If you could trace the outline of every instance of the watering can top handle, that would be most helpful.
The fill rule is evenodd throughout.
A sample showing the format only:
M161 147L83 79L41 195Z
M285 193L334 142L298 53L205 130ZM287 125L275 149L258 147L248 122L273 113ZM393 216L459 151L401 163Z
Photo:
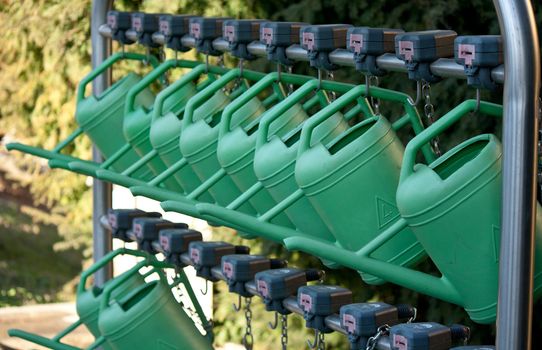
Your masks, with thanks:
M151 55L150 58L145 55L134 53L116 53L110 56L81 80L78 87L77 98L77 103L85 98L85 92L87 85L108 69L115 63L120 60L125 59L143 61L150 59L151 65L155 67L159 64L157 58Z
M185 112L183 120L183 127L186 127L193 122L194 111L200 106L207 100L212 97L215 93L224 87L235 78L240 77L240 72L241 72L239 68L234 68L225 74L219 79L215 81L191 98L189 100L186 105Z
M102 298L100 306L100 311L105 309L109 304L111 295L113 291L124 283L130 278L131 278L131 274L123 274L116 278L104 289ZM159 261L152 257L148 257L148 258L138 263L131 268L131 270L138 270L146 266L151 266L155 268L166 268L171 266L167 262L163 261ZM167 282L163 273L158 273L161 280Z
M346 93L311 117L303 126L300 138L298 155L309 149L313 131L317 126L345 107L349 105L352 101L361 97L372 97L388 101L397 102L402 104L409 118L415 132L418 133L423 130L423 126L416 108L409 103L409 96L401 92L375 87L371 87L367 96L367 90L365 85L357 85L351 89Z
M291 94L285 99L263 114L261 120L257 140L257 149L267 142L270 126L274 120L275 120L296 104L300 102L304 97L318 88L319 84L318 79L311 79L305 83Z
M89 267L89 268L82 272L77 292L80 293L84 292L86 287L86 283L89 277L112 261L116 256L121 255L131 255L137 257L142 257L147 258L148 254L140 251L127 249L125 248L121 248L110 252L102 258Z
M478 112L489 116L502 117L503 109L501 105L483 101L480 101L478 108L477 106L477 101L472 99L463 102L458 105L439 119L429 127L416 136L407 144L404 155L403 162L401 169L401 177L402 179L414 172L414 167L417 153L423 145L446 130L466 115L477 110L478 109Z

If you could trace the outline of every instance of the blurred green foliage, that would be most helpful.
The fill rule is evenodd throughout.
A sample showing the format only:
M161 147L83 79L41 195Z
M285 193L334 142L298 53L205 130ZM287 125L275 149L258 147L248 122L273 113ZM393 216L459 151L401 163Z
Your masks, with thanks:
M90 0L68 1L9 0L0 2L0 22L3 30L0 49L0 134L31 144L51 148L75 128L74 111L74 95L77 82L90 68L90 47L89 32ZM461 34L499 34L499 28L492 1L478 0L412 0L408 1L386 0L365 1L333 0L257 0L141 1L116 0L115 6L122 10L174 13L188 13L210 16L230 16L242 18L266 18L272 20L301 21L312 23L344 23L377 27L402 28L406 30L441 29L452 29ZM29 183L37 201L49 205L56 213L67 217L59 231L68 247L87 247L90 240L90 193L84 178L62 171L44 171L46 163L32 158L18 155L19 165L32 175ZM409 302L419 308L419 318L448 324L458 322L473 326L473 342L492 343L494 335L494 327L471 324L461 308L389 284L377 287L364 285L357 273L341 269L327 272L326 283L345 285L354 291L356 300L381 300L391 303ZM237 342L241 340L244 324L244 315L231 312L231 303L237 299L228 292L224 283L215 284L215 320L217 345L229 341ZM437 114L441 115L463 99L474 96L474 91L467 89L465 82L448 79L433 86L432 91ZM471 134L483 132L500 132L499 123L494 120L473 117L455 128L442 142L445 149ZM254 301L254 328L257 349L273 349L278 347L279 331L270 331L265 326L274 316L264 312L260 302ZM247 242L255 252L288 259L291 265L321 267L317 259L297 252L288 252L274 244L255 240ZM299 316L290 316L290 347L302 347L308 335ZM380 81L382 86L414 94L414 84L402 74L391 74ZM336 80L360 83L363 77L351 69L342 69L335 74ZM90 143L82 138L71 151L84 158L90 157ZM243 241L227 229L215 229L216 238L238 243ZM330 334L328 341L332 348L346 347L344 337ZM253 69L270 71L275 68L263 59L248 64ZM534 2L538 27L542 27L542 4ZM315 75L314 71L302 63L295 66L295 72ZM501 102L501 93L484 93L482 98ZM542 330L541 323L537 318L535 335ZM427 262L422 268L429 272L434 270ZM231 66L236 61L228 58L226 62ZM401 135L406 141L411 135Z

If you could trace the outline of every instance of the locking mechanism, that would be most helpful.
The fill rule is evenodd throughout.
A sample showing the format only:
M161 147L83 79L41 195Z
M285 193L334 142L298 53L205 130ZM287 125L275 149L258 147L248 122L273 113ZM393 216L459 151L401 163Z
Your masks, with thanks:
M181 268L185 266L181 261L181 255L187 253L189 250L189 242L202 241L202 234L198 231L190 229L181 229L166 229L159 231L159 243L162 251L166 258L166 261L176 266Z
M304 312L304 317L306 321L306 326L324 333L332 332L332 330L326 326L325 321L326 317L339 312L341 306L352 303L352 292L345 288L337 286L327 285L311 285L309 286L302 286L298 289L297 300L298 304Z
M159 31L165 38L167 47L175 51L186 52L192 48L187 47L182 44L182 37L190 33L190 19L196 17L189 15L161 15L159 18Z
M395 35L405 32L400 29L374 28L366 27L353 27L348 29L346 41L348 50L354 54L354 59L357 70L370 75L381 76L385 74L385 71L377 66L376 60L378 56L387 53L395 53Z
M300 43L300 31L301 27L309 25L307 23L295 22L265 22L260 25L260 42L266 46L267 59L272 62L279 63L286 66L292 66L295 62L287 58L286 54L286 50L289 46Z
M125 242L129 242L133 241L127 236L128 231L132 229L134 219L139 218L160 218L162 214L155 212L147 212L137 209L109 209L107 218L112 232L112 237L119 239Z
M177 228L182 229L187 229L189 225L182 223L173 223L167 220L156 218L136 218L133 222L132 234L138 244L138 249L145 251L151 254L156 254L159 252L153 246L153 242L159 241L159 231L166 229L173 229Z
M160 14L144 13L139 12L132 14L132 28L137 34L138 39L138 43L146 47L151 48L157 48L161 45L156 43L152 40L152 36L154 33L159 31L159 20Z
M369 303L360 303L344 305L340 309L340 318L341 326L347 333L352 350L365 349L369 338L375 336L383 326L390 326L398 324L401 320L414 318L416 313L416 309L408 305L401 305L395 306L380 302L373 302Z
M442 79L432 74L430 70L430 64L440 58L448 58L453 57L454 39L458 36L456 32L449 30L431 30L429 31L410 32L397 34L395 38L395 49L396 57L404 61L408 71L408 75L409 79L417 81L423 81L431 83L437 82Z
M212 42L216 39L222 37L223 22L232 18L228 17L196 17L190 19L190 34L195 40L195 46L197 51L207 55L218 56L222 55L222 52L213 48Z
M222 257L226 255L239 254L250 254L250 248L245 246L235 246L225 242L217 241L211 242L195 241L189 243L189 250L190 258L198 276L210 281L215 282L219 280L211 274L211 269L216 266L220 266Z
M396 350L448 350L454 343L461 342L465 342L469 339L470 332L469 328L461 325L453 325L449 327L433 322L425 322L421 323L410 323L395 325L390 328L390 335L391 349Z
M345 24L331 24L329 25L311 25L302 27L300 31L300 40L302 48L307 50L311 67L322 69L329 71L335 70L339 67L329 61L329 54L336 49L345 48L347 30L353 26Z
M225 20L223 26L223 37L229 44L230 53L237 58L245 60L253 60L258 57L250 53L247 48L248 44L259 39L260 25L265 21L263 20L246 19L248 20Z
M130 40L126 35L126 31L131 30L132 26L131 12L113 11L108 11L107 16L107 24L110 28L112 32L112 39L124 45L134 44L134 41Z
M454 49L455 57L455 61L459 64L464 66L464 70L467 76L467 84L478 89L481 88L492 90L496 90L498 86L491 77L491 70L503 63L503 47L501 35L485 35L483 36L460 36L455 39Z

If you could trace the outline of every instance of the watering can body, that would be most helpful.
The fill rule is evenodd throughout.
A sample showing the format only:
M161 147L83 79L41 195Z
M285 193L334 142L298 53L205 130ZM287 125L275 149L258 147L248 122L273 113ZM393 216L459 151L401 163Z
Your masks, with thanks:
M219 133L219 127L222 111L231 100L222 90L218 90L211 97L195 110L193 116L189 122L183 121L183 128L179 143L181 153L202 182L204 182L223 170L217 158L217 149ZM208 191L218 204L225 206L242 194L229 176L222 176ZM236 112L234 118L242 125L246 125L257 118L265 110L259 99L255 98ZM250 205L246 204L239 209L246 212L254 212Z
M416 151L420 144L437 135L468 112L478 108L476 101L466 101L436 123L419 136L419 142L415 139L407 146L397 194L398 209L446 281L449 288L454 289L461 298L462 305L474 321L481 323L490 323L495 320L497 303L499 267L501 211L502 159L502 147L500 141L493 135L489 134L476 136L458 145L430 164L415 164ZM542 289L542 220L540 204L538 205L536 220L535 263L534 289L535 297L539 296ZM480 105L480 112L496 116L502 115L502 107L483 102Z
M123 122L126 96L131 87L138 83L142 79L134 73L129 73L121 79L116 82L103 93L99 96L91 95L78 100L76 112L76 121L97 147L105 158L109 157L126 145L126 140L123 133ZM129 151L116 162L112 167L115 171L121 171L127 168L137 161L140 157L133 151ZM136 105L146 107L150 107L154 99L152 92L146 88L136 97Z
M400 175L400 170L404 148L401 142L386 119L380 116L367 119L347 129L330 141L314 143L312 147L301 151L296 163L295 176L299 186L340 246L346 250L356 251L365 246L399 219L399 212L395 203L395 197ZM409 228L404 228L370 255L376 259L400 265L413 265L426 255ZM383 282L372 275L360 273L365 282L374 284Z
M125 115L123 129L126 138L140 158L154 150L150 138L150 133L153 108L147 108L143 106L139 106L129 113ZM171 112L175 113L182 109L191 96L196 95L196 89L194 83L190 83L185 85L166 98L163 109L165 113ZM155 176L156 175L166 170L167 166L164 162L161 157L155 157L146 164ZM182 187L174 178L166 179L164 184L166 188L177 191L182 191Z
M258 183L258 179L254 171L254 164L256 144L257 130L259 122L246 130L240 125L240 121L233 121L229 130L220 137L217 150L217 156L222 168L224 168L233 181L242 192L248 191L251 187ZM269 127L269 134L276 135L280 138L293 130L305 120L308 116L300 104L296 104L285 113L279 116ZM261 215L278 203L271 195L267 189L263 187L249 199L249 202L256 211ZM279 214L270 221L275 224L292 228L296 228L284 214Z
M103 289L112 283L115 280L113 279L106 282L102 288L93 287L77 293L76 300L76 310L79 317L86 327L95 338L99 338L101 335L98 324L98 319L102 294ZM113 292L112 297L113 299L122 298L140 286L145 284L143 276L135 271L127 271L123 274L130 274L129 278L118 288ZM111 349L107 344L104 344L104 348Z
M152 281L133 290L131 294L107 304L105 308L101 309L98 322L100 331L111 348L117 350L145 349L152 350L170 349L187 350L212 349L212 345L209 339L203 336L195 326L193 322L178 304L166 283L162 279Z
M267 138L265 143L257 147L254 159L254 170L258 179L268 191L275 201L280 202L299 190L294 174L298 148L298 142L303 122L298 127L292 130L286 136L273 135ZM334 239L325 225L309 202L305 197L301 197L283 211L298 230L321 239L331 241ZM315 131L315 140L322 140L329 141L348 128L348 124L340 113L336 114L317 127Z

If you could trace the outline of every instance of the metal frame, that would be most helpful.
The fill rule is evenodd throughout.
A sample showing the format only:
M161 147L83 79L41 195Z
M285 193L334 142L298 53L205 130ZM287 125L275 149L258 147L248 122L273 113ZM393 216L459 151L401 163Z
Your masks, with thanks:
M504 83L503 160L503 194L498 321L496 342L498 349L515 350L531 349L531 321L533 302L534 227L536 206L536 165L538 96L540 83L540 62L537 31L531 4L529 0L494 0L504 41L506 67L497 67L492 72L493 80ZM94 0L92 11L92 36L93 66L99 64L109 53L109 40L101 39L100 33L105 37L111 36L106 26L99 26L106 22L106 13L111 8L112 0ZM99 226L99 219L111 202L111 188L96 179L94 185L94 255L97 260L110 249L111 239ZM431 65L432 73L442 77L465 78L462 67L451 60L441 59ZM377 63L380 67L392 71L405 72L404 63L389 54L378 57ZM345 50L337 50L330 55L331 62L345 66L354 66L352 55ZM300 61L308 61L306 51L298 46L292 46L286 51L289 58ZM109 76L105 75L93 85L93 93L101 93L110 83ZM260 56L266 54L263 45L253 42L249 47L249 51ZM217 39L214 43L215 48L226 51L226 42ZM110 271L104 271L96 277L98 282L106 281ZM193 39L183 38L183 45L194 47ZM157 42L164 40L159 36L155 36ZM94 157L99 155L94 151Z

